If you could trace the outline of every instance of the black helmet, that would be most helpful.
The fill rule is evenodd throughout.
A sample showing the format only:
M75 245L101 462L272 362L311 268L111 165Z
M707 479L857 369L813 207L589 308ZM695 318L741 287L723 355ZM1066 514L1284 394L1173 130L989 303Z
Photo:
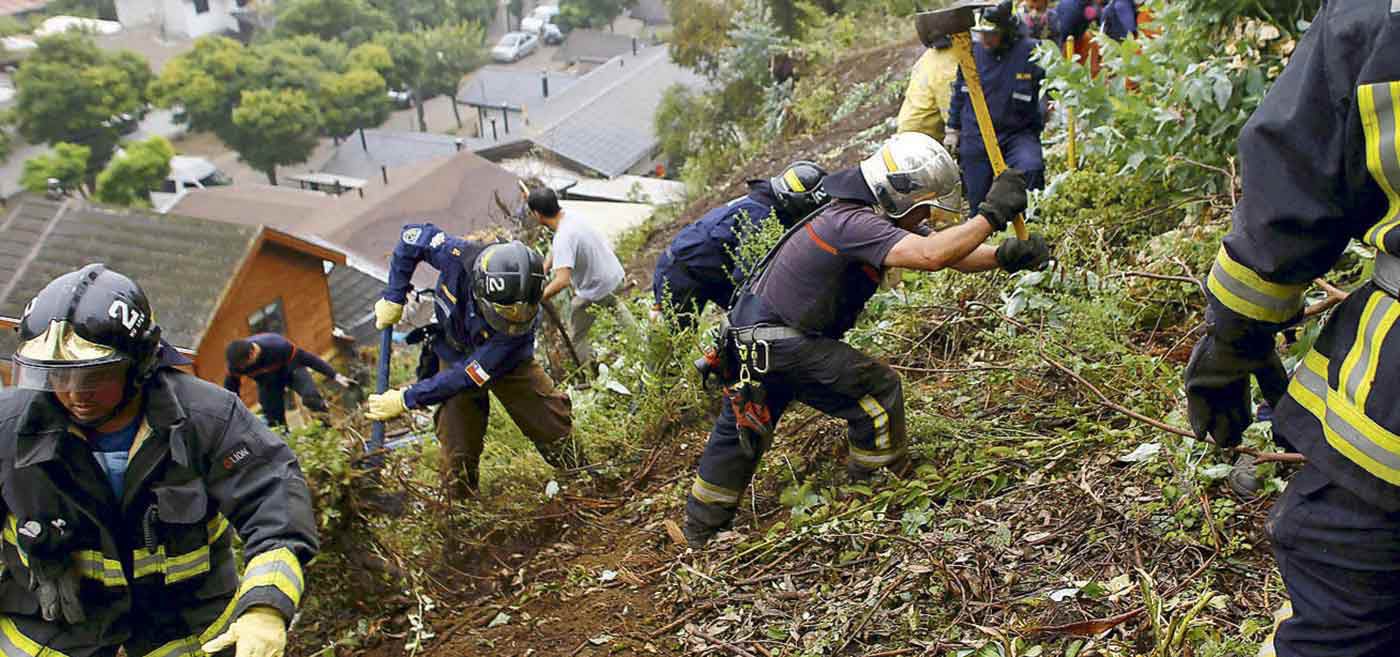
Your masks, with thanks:
M521 335L532 328L538 311L545 283L543 256L520 241L490 245L480 252L471 267L471 286L477 307L492 328L509 335Z
M124 378L126 398L155 370L161 330L154 325L151 309L145 293L134 281L97 263L58 277L48 284L26 307L19 329L21 343L14 356L16 387L48 391L85 391L112 382L117 375Z
M830 197L822 188L822 182L827 172L816 164L809 161L798 161L789 165L781 174L770 179L770 184L778 201L778 211L793 221L801 219L826 203Z
M1015 19L1012 0L1003 0L995 6L982 9L977 11L977 21L971 29L974 32L996 32L1001 34L1002 38L999 48L1009 47L1019 34L1019 27Z

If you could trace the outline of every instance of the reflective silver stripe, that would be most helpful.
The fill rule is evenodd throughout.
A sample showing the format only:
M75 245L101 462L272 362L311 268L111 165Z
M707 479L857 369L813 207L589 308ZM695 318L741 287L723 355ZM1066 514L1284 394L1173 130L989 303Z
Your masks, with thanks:
M38 643L20 631L15 623L8 617L0 615L0 653L7 657L67 657L64 653Z
M165 574L167 583L173 583L210 571L210 549L206 546L192 553L171 559L166 559ZM185 562L186 557L190 560Z
M1400 154L1397 150L1395 138L1395 109L1391 89L1393 83L1378 83L1369 85L1379 137L1375 145L1368 144L1368 148L1377 148L1382 172L1391 190L1400 192ZM1395 218L1387 214L1388 221L1384 221L1371 229L1367 235L1372 244L1383 249L1381 243L1388 232L1395 227ZM1395 209L1389 210L1392 214Z
M1373 281L1379 288L1393 296L1400 296L1400 257L1377 251L1374 263Z
M1233 295L1268 311L1275 316L1286 318L1292 316L1297 310L1300 305L1300 299L1280 299L1263 293L1236 279L1218 261L1212 266L1211 277Z
M267 574L280 573L296 586L299 591L303 589L304 585L300 573L289 565L279 560L271 560L255 565L244 573L243 580L248 581Z
M869 452L852 448L851 447L849 457L850 459L861 465L869 466L873 468L888 465L895 462L901 458L904 453L904 449L898 449L887 452Z
M1371 362L1371 352L1380 348L1377 337L1382 339L1386 336L1377 336L1376 332L1385 315L1396 303L1393 298L1383 295L1376 295L1378 301L1372 311L1367 324L1357 328L1363 332L1359 337L1360 353L1345 384L1347 398L1351 400L1357 400L1359 388L1367 376L1368 370L1367 364Z
M737 504L739 497L739 493L731 490L705 481L697 475L692 485L691 493L696 499L709 504Z
M1013 99L1018 100L1025 102L1030 102L1034 99L1028 94L1013 93L1012 96Z
M1383 466L1400 471L1400 456L1375 443L1335 411L1334 405L1347 403L1337 394L1330 390L1326 381L1309 367L1303 366L1297 368L1294 380L1308 391L1324 401L1326 408L1323 418L1318 418L1325 423L1327 429L1367 456Z

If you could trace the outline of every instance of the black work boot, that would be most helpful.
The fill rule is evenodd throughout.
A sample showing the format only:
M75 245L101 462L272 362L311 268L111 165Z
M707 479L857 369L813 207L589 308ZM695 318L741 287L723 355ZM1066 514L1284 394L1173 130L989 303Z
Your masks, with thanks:
M704 548L706 544L716 536L719 530L717 528L706 526L691 519L687 519L682 531L690 548L698 550Z
M880 468L872 470L856 464L848 459L846 468L849 484L864 484L871 481ZM900 479L907 477L912 471L912 462L907 452L895 461L883 467L893 476Z
M1254 456L1246 454L1240 454L1236 460L1227 477L1229 486L1236 495L1246 498L1256 497L1261 492L1263 485L1256 473L1256 460Z

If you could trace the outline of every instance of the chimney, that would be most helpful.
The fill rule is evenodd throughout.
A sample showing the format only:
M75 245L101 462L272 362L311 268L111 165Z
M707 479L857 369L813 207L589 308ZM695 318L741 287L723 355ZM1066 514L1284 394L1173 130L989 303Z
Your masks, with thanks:
M549 88L548 71L542 71L542 95L545 99L549 97Z
M638 52L638 41L636 37L633 37L631 40L632 52L633 56L636 56Z
M387 171L387 166L381 164L381 172L384 184L388 186L389 182Z

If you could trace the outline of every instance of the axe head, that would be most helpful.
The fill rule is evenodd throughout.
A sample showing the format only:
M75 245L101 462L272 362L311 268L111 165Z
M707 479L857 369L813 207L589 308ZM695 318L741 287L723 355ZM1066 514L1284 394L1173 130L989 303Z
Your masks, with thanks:
M927 47L932 48L935 41L942 37L950 37L956 34L968 32L975 23L977 10L994 7L996 2L985 0L963 0L943 9L922 12L915 14L915 26L921 41Z

